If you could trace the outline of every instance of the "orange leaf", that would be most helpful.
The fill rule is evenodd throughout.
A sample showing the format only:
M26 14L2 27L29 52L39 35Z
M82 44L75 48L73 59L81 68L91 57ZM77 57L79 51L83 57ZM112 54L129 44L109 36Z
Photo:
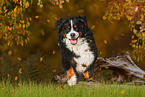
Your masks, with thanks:
M0 87L3 91L5 89L2 87Z
M63 85L62 87L61 85L61 92L64 88Z
M114 95L116 92L116 88L114 91Z
M59 42L57 45L59 46Z
M16 82L18 79L17 75L15 78Z
M95 95L95 91L92 95L92 96Z
M10 50L8 53L9 56L12 55L12 51Z
M40 62L44 61L43 60L43 57L40 57Z
M41 35L45 36L43 35L45 35L44 31L41 31Z
M84 12L83 8L82 10L78 10L78 13L84 13Z
M21 75L22 73L22 69L20 67L19 72Z
M18 82L18 86L21 86L20 82L19 84Z
M35 16L35 18L39 18L39 16Z
M104 40L104 43L107 44L107 40Z
M18 57L18 60L21 61L21 59L22 58Z
M124 94L124 90L123 91L122 89L121 94Z
M57 51L53 50L53 54L57 53L55 52Z
M100 52L100 56L102 54L101 50Z
M107 69L110 67L105 67Z
M92 42L92 40L88 40L91 42Z
M48 20L47 18L47 22L50 22L49 18Z
M54 69L53 72L56 72L56 69Z
M5 93L8 94L10 92L8 91Z
M91 27L92 31L95 27L95 25L94 25Z

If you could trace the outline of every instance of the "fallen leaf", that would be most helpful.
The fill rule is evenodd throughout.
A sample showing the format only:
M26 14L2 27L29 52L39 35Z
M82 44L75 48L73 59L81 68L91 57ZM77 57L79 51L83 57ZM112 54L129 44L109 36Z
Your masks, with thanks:
M8 94L10 92L8 91L5 93Z
M18 82L18 86L21 86L20 82L19 84Z
M49 18L48 20L47 18L47 22L50 22Z
M107 69L110 67L105 67Z
M13 68L10 69L13 70Z
M84 51L87 52L89 50L87 49Z
M88 80L90 81L94 78L90 78Z
M44 61L43 60L43 57L40 57L40 62Z
M101 50L100 52L100 56L102 54Z
M124 90L123 91L122 89L121 94L124 94Z
M29 18L30 22L32 19L30 16Z
M53 50L53 54L57 53L55 52L57 51Z
M17 75L15 78L16 82L18 79Z
M114 95L116 92L116 88L114 91Z
M65 89L63 88L65 87L61 86L61 91Z
M41 35L45 36L43 35L45 35L44 31L41 31Z
M54 69L53 72L56 72L56 69Z
M104 20L108 19L107 18L104 14L103 19Z
M11 92L11 95L13 95L13 92Z
M59 8L62 8L63 6L64 5L59 5Z
M8 74L7 76L9 77L11 75Z
M55 20L57 20L57 17L55 17Z
M18 57L18 60L21 61L21 59L22 58Z
M59 43L56 44L59 46Z
M8 55L11 56L12 55L12 51L10 51L12 50L8 51Z
M144 74L144 78L145 80L145 76Z
M66 2L69 2L69 0L66 0Z
M10 92L8 91L5 93L8 94Z
M96 9L96 7L94 3L93 5L93 9Z
M79 12L77 13L84 13L84 10L82 9L77 11Z
M138 24L138 25L143 23L142 22L142 20L141 22L140 20L135 23Z
M95 25L92 25L91 29L93 30L95 27Z
M93 94L92 92L92 96L95 95L95 91Z
M107 40L104 40L104 43L107 44Z
M0 57L1 60L3 60L3 57Z
M88 40L91 42L92 42L92 40Z
M0 87L3 91L5 89L2 87Z
M35 16L35 18L39 18L39 16Z
M19 72L21 75L22 73L22 69L20 67Z
M17 89L13 89L13 92L17 91L15 90Z

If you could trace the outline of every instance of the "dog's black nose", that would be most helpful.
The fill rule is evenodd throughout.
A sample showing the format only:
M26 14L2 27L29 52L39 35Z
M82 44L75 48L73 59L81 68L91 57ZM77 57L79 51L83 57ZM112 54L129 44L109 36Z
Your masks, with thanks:
M71 33L70 35L71 37L75 37L75 33Z

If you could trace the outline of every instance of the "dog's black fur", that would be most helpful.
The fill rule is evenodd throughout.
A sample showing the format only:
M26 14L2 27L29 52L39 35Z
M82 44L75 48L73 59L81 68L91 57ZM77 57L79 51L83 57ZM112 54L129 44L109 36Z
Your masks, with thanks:
M77 78L77 82L82 78L83 74L84 73L87 71L89 72L89 78L93 77L91 76L93 75L95 62L98 56L97 49L95 42L95 40L93 36L93 34L90 28L88 27L87 22L87 18L85 17L75 16L77 17L73 17L65 19L60 19L60 20L56 22L55 26L55 30L58 30L59 28L58 37L58 42L61 49L61 51L62 59L61 64L65 72L67 72L72 66L76 74ZM77 54L73 51L70 50L67 46L66 42L63 40L67 37L63 36L71 31L68 30L68 26L71 26L70 21L71 20L72 20L74 25L76 25L76 28L74 28L75 31L79 33L78 39L79 38L83 38L82 42L83 44L83 41L86 41L86 45L87 43L89 48L90 48L89 51L93 53L93 61L91 63L84 72L79 72L79 71L76 70L77 64L77 62L73 59L76 58L80 58L81 56ZM78 42L80 41L78 40L77 40ZM71 44L74 45L76 44Z

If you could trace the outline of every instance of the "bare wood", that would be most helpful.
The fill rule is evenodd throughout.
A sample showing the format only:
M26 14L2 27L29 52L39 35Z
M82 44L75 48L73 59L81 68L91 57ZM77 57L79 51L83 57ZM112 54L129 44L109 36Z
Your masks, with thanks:
M141 70L132 60L128 52L121 52L118 56L114 57L108 58L99 57L97 61L96 62L95 69L94 73L95 72L94 76L96 76L98 73L99 72L104 69L108 70L112 70L114 74L115 75L117 75L113 78L111 79L115 81L127 82L131 82L133 81L139 83L137 82L141 83L145 83L145 71Z

